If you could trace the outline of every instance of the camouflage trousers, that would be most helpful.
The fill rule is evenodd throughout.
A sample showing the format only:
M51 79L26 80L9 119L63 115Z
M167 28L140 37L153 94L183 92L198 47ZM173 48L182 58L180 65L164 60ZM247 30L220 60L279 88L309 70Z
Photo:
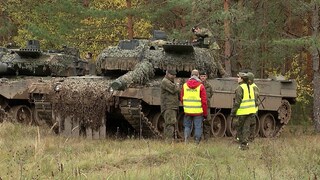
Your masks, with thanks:
M204 135L203 139L208 140L210 138L211 134L211 125L210 120L211 122L211 117L210 108L208 108L208 111L207 120L203 122L203 137ZM209 107L209 104L208 105Z
M237 129L237 136L239 139L239 143L242 144L247 144L250 140L251 142L253 137L254 139L254 131L256 122L255 115L256 114L248 114L250 115L245 115L237 116L238 120Z
M173 138L174 138L175 129L175 125L177 121L177 110L171 109L167 109L169 110L165 110L162 115L163 115L164 121L165 121L164 126L164 138L168 139Z

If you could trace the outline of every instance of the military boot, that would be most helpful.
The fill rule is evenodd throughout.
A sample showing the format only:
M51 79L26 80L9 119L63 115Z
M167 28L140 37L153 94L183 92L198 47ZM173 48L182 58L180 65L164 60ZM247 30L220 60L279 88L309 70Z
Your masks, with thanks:
M241 145L240 143L239 149L242 150L248 150L249 148L249 147L248 143L242 143Z

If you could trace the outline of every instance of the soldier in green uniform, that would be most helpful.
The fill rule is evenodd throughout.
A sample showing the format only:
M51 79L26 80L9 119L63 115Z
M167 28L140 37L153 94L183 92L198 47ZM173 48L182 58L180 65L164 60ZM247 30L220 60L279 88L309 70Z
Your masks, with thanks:
M251 72L247 72L250 85L254 87L253 88L255 95L256 114L257 116L258 110L258 105L259 91L260 91L258 87L254 82L254 74ZM249 141L252 142L254 140L255 136L255 130L256 122L256 118L254 118L250 125L250 132Z
M238 81L239 85L236 89L235 93L235 97L233 107L231 111L231 116L232 118L237 117L239 122L237 135L239 139L240 147L238 147L242 150L246 150L250 147L248 145L250 133L250 126L253 121L255 121L256 108L255 93L253 87L250 83L247 73L243 73L241 71L238 75Z
M198 47L203 47L208 48L210 44L210 40L212 39L212 33L209 29L205 28L201 28L197 26L196 26L192 28L192 31L196 37L196 39L192 42L197 43L196 45L200 46Z
M207 97L207 101L208 111L207 120L203 122L204 128L204 139L206 140L210 137L211 127L210 121L211 117L210 110L210 100L213 94L213 90L211 85L207 82L207 78L208 78L206 71L200 71L200 79L205 88Z
M179 105L179 96L181 87L180 84L180 80L179 78L175 84L174 80L176 76L176 71L174 70L168 70L167 69L166 74L161 83L161 95L160 100L161 98L161 113L165 121L164 128L164 135L165 139L171 139L174 137L175 129L175 124L177 121L177 113Z
M210 53L213 58L213 62L215 60L218 70L220 76L224 77L228 75L224 69L220 61L219 55L217 50L221 49L220 48L216 41L214 40L212 32L209 29L205 28L201 28L197 26L196 26L192 28L192 31L197 38L194 40L194 44L195 42L197 46L210 49ZM215 73L215 69L214 69L210 71Z

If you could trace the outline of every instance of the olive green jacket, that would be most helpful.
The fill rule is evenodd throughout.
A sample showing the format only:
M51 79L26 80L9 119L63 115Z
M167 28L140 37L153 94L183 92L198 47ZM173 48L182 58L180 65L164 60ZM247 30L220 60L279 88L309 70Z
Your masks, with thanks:
M176 84L165 77L162 81L161 84L161 90L160 88L161 95L160 100L161 98L161 113L168 109L178 109L179 105L179 99L180 89L181 89L180 85Z
M204 81L203 84L205 88L207 97L207 102L209 108L210 106L210 100L213 95L213 90L211 85L206 81Z
M208 38L212 37L212 33L209 29L205 28L201 28L199 32L195 32L195 35L198 37L203 37L201 38L210 37Z

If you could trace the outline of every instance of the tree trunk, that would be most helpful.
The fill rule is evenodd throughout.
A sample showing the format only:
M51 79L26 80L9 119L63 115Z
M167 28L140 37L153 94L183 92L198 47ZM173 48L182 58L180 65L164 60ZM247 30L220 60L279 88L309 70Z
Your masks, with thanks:
M128 39L133 39L134 34L133 31L133 17L130 13L127 17L127 23L128 35ZM132 5L131 0L126 0L127 5L127 9L131 9Z
M230 33L230 21L229 19L225 19L224 22L225 40L225 67L227 74L232 75L231 66L230 58L231 54L231 50ZM224 10L226 13L230 10L229 9L230 0L224 0Z
M237 66L235 66L236 68L240 70L242 67L244 63L244 48L242 44L241 39L238 39L237 42L237 53L236 51L237 57ZM244 0L239 0L237 5L240 12L241 12L245 9L243 8L244 6ZM231 64L233 65L236 63ZM255 71L254 72L255 74Z
M315 128L316 132L320 133L320 85L319 87L320 81L319 62L319 52L317 43L318 39L319 27L319 6L316 1L315 3L314 1L314 6L312 18L312 31L313 29L312 36L314 41L313 48L312 57L314 74L313 79L314 99L313 108L313 112Z

